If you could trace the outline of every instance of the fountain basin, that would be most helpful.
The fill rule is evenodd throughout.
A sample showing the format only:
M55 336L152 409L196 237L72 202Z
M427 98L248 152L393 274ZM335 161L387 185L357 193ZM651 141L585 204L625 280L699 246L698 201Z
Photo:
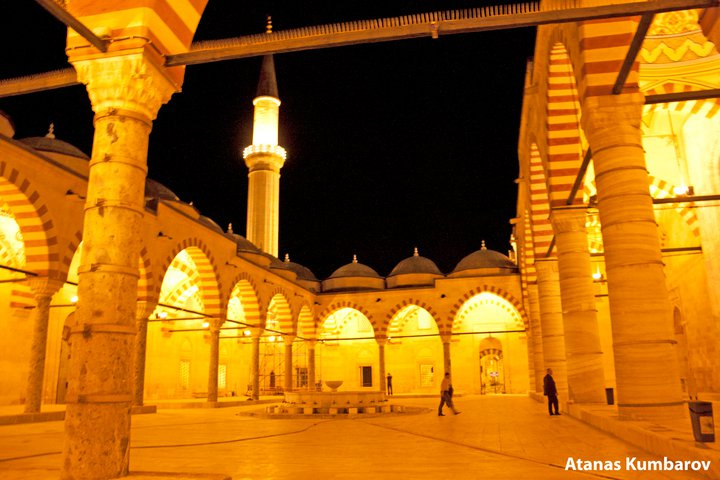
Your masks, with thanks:
M318 409L339 408L360 408L386 405L387 401L384 394L379 391L352 391L330 392L304 391L291 391L284 394L284 404L291 404L301 407L305 407Z

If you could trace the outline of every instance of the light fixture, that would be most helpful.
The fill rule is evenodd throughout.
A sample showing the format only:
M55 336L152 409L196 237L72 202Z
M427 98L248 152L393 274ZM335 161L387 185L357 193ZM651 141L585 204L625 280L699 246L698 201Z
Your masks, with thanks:
M594 273L592 273L592 278L596 281L598 281L602 279L603 277L602 273L600 271L598 267Z
M160 319L164 319L167 318L167 312L163 311L156 313L156 317Z
M274 342L275 340L275 336L269 336L268 339L269 342Z
M247 329L243 331L243 335L245 336L249 336L251 335L251 331Z
M204 328L208 328L210 325L210 323L206 321L202 323L202 327Z
M70 301L72 304L76 304L78 301L78 297L77 295L73 295L70 299Z

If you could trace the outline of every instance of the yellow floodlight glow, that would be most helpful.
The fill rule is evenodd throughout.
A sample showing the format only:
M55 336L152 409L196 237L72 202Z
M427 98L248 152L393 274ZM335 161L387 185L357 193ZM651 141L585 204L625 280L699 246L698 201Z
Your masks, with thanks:
M206 321L202 323L202 327L204 328L208 328L210 325L210 323Z
M163 319L167 318L168 314L166 313L168 312L162 311L157 314L157 318Z
M251 331L249 330L244 330L243 333L244 336L249 336L251 335Z
M70 299L70 301L72 304L76 304L78 301L78 297L77 295L73 295Z

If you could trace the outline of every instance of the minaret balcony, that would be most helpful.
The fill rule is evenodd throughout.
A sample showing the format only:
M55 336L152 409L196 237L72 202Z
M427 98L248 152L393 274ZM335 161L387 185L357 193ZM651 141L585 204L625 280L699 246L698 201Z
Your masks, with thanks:
M247 147L243 150L243 158L245 159L253 155L258 154L271 154L276 155L280 157L285 161L287 155L286 150L282 147L278 145L260 144L256 145L251 145Z

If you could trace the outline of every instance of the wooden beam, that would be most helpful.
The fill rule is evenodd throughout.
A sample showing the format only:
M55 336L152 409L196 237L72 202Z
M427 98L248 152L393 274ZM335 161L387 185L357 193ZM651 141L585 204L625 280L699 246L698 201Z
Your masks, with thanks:
M638 25L636 32L630 45L626 56L619 72L612 90L612 94L616 95L621 93L630 72L650 26L652 23L654 17L654 13L650 13L642 16Z
M701 100L720 97L720 89L708 89L704 90L676 92L664 94L649 95L645 97L645 104L652 104L676 102L695 100Z
M208 41L193 44L189 52L166 56L166 66L189 65L305 50L424 37L436 38L442 35L527 27L549 24L573 22L640 15L644 16L662 12L718 6L720 0L650 0L638 2L552 10L540 10L539 2L451 11L435 12L371 20L365 20L301 28L274 32L269 35L265 33L220 40Z
M584 179L589 163L592 158L592 152L590 148L588 148L577 174L575 181L566 202L567 205L572 205L576 195Z
M53 0L37 0L35 1L57 19L63 23L68 27L74 30L102 52L106 52L108 47L109 42L100 38L61 6Z
M74 68L68 68L64 69L38 74L4 80L0 80L0 98L31 93L65 87L79 84Z

